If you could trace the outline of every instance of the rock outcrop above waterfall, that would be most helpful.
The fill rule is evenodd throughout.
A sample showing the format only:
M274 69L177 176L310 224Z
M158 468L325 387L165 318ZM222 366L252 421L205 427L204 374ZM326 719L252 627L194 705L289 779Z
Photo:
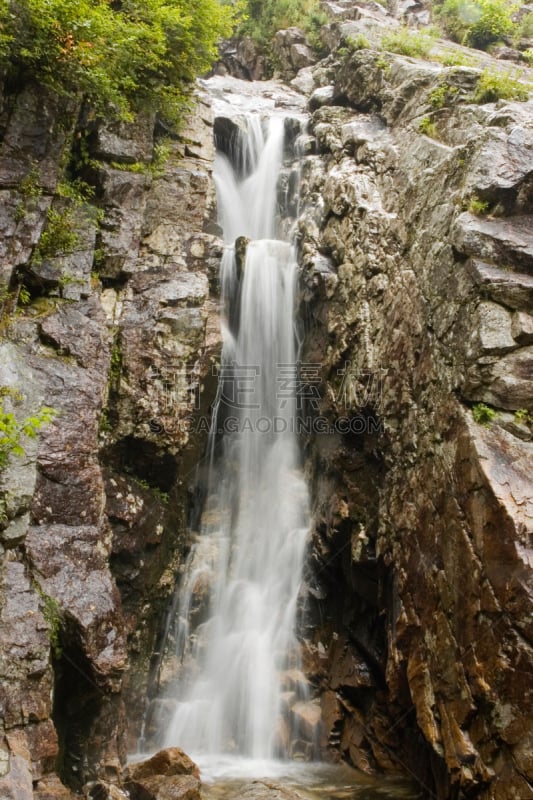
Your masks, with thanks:
M149 114L131 124L87 125L83 112L41 87L28 87L20 93L3 97L0 178L2 245L2 339L0 343L0 382L4 406L20 420L48 405L56 414L38 440L25 441L25 457L13 457L1 476L0 711L0 796L21 800L71 797L53 773L56 769L75 789L97 778L117 782L127 750L132 748L145 702L149 665L186 540L185 518L190 476L202 454L205 438L191 433L195 418L207 409L214 383L210 367L220 348L216 293L221 249L214 220L212 115L202 98L180 135L167 140L157 156L162 136ZM65 174L65 167L80 169L96 188L95 200L78 199ZM68 252L64 251L65 234L73 234Z
M308 606L316 611L306 645L308 675L319 688L331 748L362 769L406 769L417 777L429 797L533 798L532 732L529 711L533 673L531 539L533 524L533 354L531 346L532 294L532 102L472 103L480 72L474 68L444 66L371 50L346 51L305 72L318 153L304 159L299 240L302 275L302 316L307 322L303 361L321 364L322 413L331 423L340 418L355 421L349 433L309 439L307 461L314 498L313 552L308 585Z

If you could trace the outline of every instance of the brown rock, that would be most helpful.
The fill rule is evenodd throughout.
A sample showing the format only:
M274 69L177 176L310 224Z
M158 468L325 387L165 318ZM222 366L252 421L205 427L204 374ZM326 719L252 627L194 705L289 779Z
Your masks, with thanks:
M194 762L178 747L170 747L160 751L146 761L135 764L130 764L125 784L133 800L200 800L200 771Z
M355 648L346 641L343 637L339 637L334 643L331 655L331 660L333 665L329 683L332 689L336 690L342 687L350 687L354 688L375 686L375 681L369 669L368 665Z
M34 796L33 791L31 767L29 761L21 756L12 756L10 760L10 767L9 771L5 776L0 778L0 797L4 800L33 800Z
M71 790L62 783L56 775L47 775L37 782L34 792L34 800L75 800L75 796Z
M334 436L310 439L307 464L314 491L313 551L318 589L311 641L326 643L330 660L322 700L332 748L358 763L391 769L397 753L436 797L478 793L483 800L526 794L523 775L531 781L530 748L517 743L531 740L531 723L524 699L532 690L531 577L531 451L529 431L510 426L514 410L531 405L532 356L528 330L533 306L529 109L521 104L467 106L480 74L468 67L456 71L390 54L377 56L370 48L340 57L327 78L322 65L312 71L314 87L333 86L333 92L319 92L310 127L317 139L319 156L307 157L303 170L299 239L304 285L302 314L311 321L301 358L323 364L322 410L334 419L342 414L339 376L349 363L357 374L382 369L385 377L371 411L385 423L383 433L366 430L349 442ZM418 120L428 113L430 92L444 84L455 89L437 119L439 142L413 134ZM465 402L484 402L509 412L489 428L475 424ZM494 215L480 216L457 212L474 193L490 203ZM362 20L327 26L332 38L363 33ZM471 148L459 178L451 163L466 140ZM342 630L355 645L355 670L336 636ZM327 287L314 266L325 254L332 274ZM329 97L342 97L342 108L320 104ZM362 529L365 560L353 544ZM350 512L342 517L336 497L344 501Z
M128 775L131 780L139 780L159 776L192 775L197 778L200 778L199 768L180 748L174 747L163 749L145 761L131 764L128 769Z
M272 782L265 780L258 780L240 787L238 792L230 795L227 800L302 800L302 796L295 790L278 783Z
M369 755L365 740L365 732L360 722L354 717L349 717L344 727L340 742L340 746L355 767L368 774L373 772L372 766L369 759Z
M168 775L139 778L129 781L125 784L131 800L201 800L199 779L192 775Z
M513 315L512 322L512 334L514 338L519 344L524 345L533 344L533 315L518 311Z
M85 785L84 788L84 796L89 800L129 800L129 796L126 792L114 785L100 781L96 781Z
M321 730L321 709L318 701L311 701L305 702L301 701L295 703L291 709L291 715L293 723L299 737L310 742L318 742Z
M328 739L336 738L338 725L343 718L341 705L335 692L330 691L322 692L321 701L322 718Z

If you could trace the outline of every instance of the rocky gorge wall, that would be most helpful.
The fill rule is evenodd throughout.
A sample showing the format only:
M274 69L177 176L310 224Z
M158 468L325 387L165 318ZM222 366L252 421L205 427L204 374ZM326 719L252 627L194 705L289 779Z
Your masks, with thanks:
M532 103L471 103L480 70L443 66L368 49L347 51L299 73L294 82L308 92L317 152L304 162L299 242L302 271L302 315L308 324L302 361L321 364L321 412L332 425L341 417L353 420L351 433L309 438L306 458L314 501L314 522L307 592L310 625L306 642L308 674L319 689L328 744L361 768L405 769L419 779L424 797L533 798L530 701L532 668L531 596L533 340ZM482 216L467 210L473 196L487 203ZM420 120L429 115L434 126L431 137L420 132ZM436 107L436 92L446 99Z
M302 361L319 365L321 413L332 425L340 418L352 420L352 432L308 437L304 456L313 496L313 525L304 593L307 626L302 633L306 673L322 706L324 756L345 758L362 770L398 771L417 776L424 798L533 798L531 736L531 575L532 459L533 255L531 236L532 103L472 104L480 70L419 61L370 49L353 51L334 35L329 46L345 48L299 73L292 83L311 115L302 168L298 246L301 274ZM217 310L219 242L214 217L212 110L202 98L182 134L170 136L149 116L128 125L98 125L79 107L31 85L2 99L0 161L3 304L0 378L5 404L21 419L45 404L57 410L55 419L2 474L1 717L0 796L12 799L72 797L57 775L77 791L91 780L118 783L126 751L133 747L159 653L162 622L187 545L187 517L194 508L195 471L206 440L190 431L215 394L211 367L220 347ZM80 201L67 184L75 173L95 186L95 197ZM481 402L496 410L485 426L475 421L472 412ZM61 246L59 219L76 234L71 248ZM433 138L421 133L418 123L428 115L436 127ZM488 203L485 216L467 211L473 197ZM282 176L286 186L296 186L294 174ZM435 89L445 101L435 108Z
M54 408L55 418L35 440L24 441L25 456L12 458L2 476L0 691L1 740L0 795L3 799L71 797L55 773L76 790L98 777L117 782L127 750L134 749L146 696L149 668L186 543L186 518L191 477L203 453L204 437L190 434L195 417L208 408L213 386L211 367L219 348L217 285L220 245L214 220L214 189L211 178L214 150L210 107L201 99L180 136L168 137L148 115L130 124L95 124L83 109L40 87L30 86L3 98L0 151L2 315L0 378L5 411L12 411L20 422L44 405ZM80 197L72 177L82 177L94 186L94 197ZM164 136L164 159L156 156Z

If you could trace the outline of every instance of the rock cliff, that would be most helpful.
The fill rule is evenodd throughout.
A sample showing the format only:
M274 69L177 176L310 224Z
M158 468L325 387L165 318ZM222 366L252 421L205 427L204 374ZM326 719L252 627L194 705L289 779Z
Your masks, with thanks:
M3 798L70 796L55 779L55 769L75 790L97 777L118 780L126 752L134 746L147 691L149 667L186 542L186 517L191 478L205 446L202 434L190 436L194 420L207 409L214 381L210 371L219 346L216 294L220 245L214 220L214 190L211 173L214 150L210 107L201 98L180 136L165 137L149 116L129 124L97 125L86 120L85 108L65 107L59 97L37 86L3 98L0 166L3 294L0 376L5 406L21 421L44 405L54 408L55 419L2 474L2 623L0 654L2 735L0 793ZM86 178L95 189L81 197L72 174Z
M305 438L305 461L313 498L313 524L303 602L306 611L303 647L307 677L321 699L324 755L345 758L362 770L400 771L416 776L425 798L532 798L531 702L532 648L531 614L533 279L531 102L474 103L480 70L412 59L346 43L358 30L342 16L326 33L332 54L314 66L302 40L286 68L293 87L311 114L302 163L297 239L301 272L302 362L314 365L320 405L308 408L327 431ZM96 800L101 782L119 783L125 754L134 747L146 698L152 695L165 615L187 544L188 514L195 512L195 474L206 440L194 427L214 396L212 369L218 353L217 278L221 245L215 220L213 181L213 112L202 96L181 135L170 135L149 115L128 124L95 124L85 109L37 86L3 96L0 119L0 273L2 281L0 376L4 408L22 420L46 405L56 410L55 418L1 474L0 795L11 800L70 798L85 785ZM288 167L282 196L296 213L295 176ZM280 53L290 56L291 35L277 37ZM364 25L381 12L373 6L362 11ZM80 190L73 177L82 177L95 191ZM231 129L219 118L219 139Z
M331 57L306 73L317 153L304 162L299 237L302 267L302 316L307 322L303 361L321 364L321 413L332 426L344 425L336 435L310 437L306 454L315 507L308 595L313 631L307 642L310 675L319 688L329 744L362 769L404 767L417 776L428 797L532 798L531 702L531 590L533 353L529 331L532 319L532 103L472 103L480 70L442 65L365 49ZM419 125L430 114L431 138Z

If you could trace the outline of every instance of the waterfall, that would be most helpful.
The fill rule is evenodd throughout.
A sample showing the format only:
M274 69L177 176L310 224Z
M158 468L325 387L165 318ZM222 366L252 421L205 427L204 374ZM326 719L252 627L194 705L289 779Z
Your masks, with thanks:
M284 120L274 117L264 126L258 117L250 116L234 147L231 161L223 154L216 155L215 172L220 222L226 243L221 269L223 348L214 423L224 434L211 434L209 486L200 531L186 565L176 604L176 655L181 665L178 683L173 689L178 702L166 732L165 745L179 746L192 755L232 753L260 760L288 755L290 734L288 720L283 718L283 677L299 667L299 649L294 633L297 602L308 527L308 492L302 475L294 424L296 409L295 387L297 354L294 317L296 266L292 244L276 239L277 181L283 158ZM234 243L239 236L248 237L244 266L239 266Z

